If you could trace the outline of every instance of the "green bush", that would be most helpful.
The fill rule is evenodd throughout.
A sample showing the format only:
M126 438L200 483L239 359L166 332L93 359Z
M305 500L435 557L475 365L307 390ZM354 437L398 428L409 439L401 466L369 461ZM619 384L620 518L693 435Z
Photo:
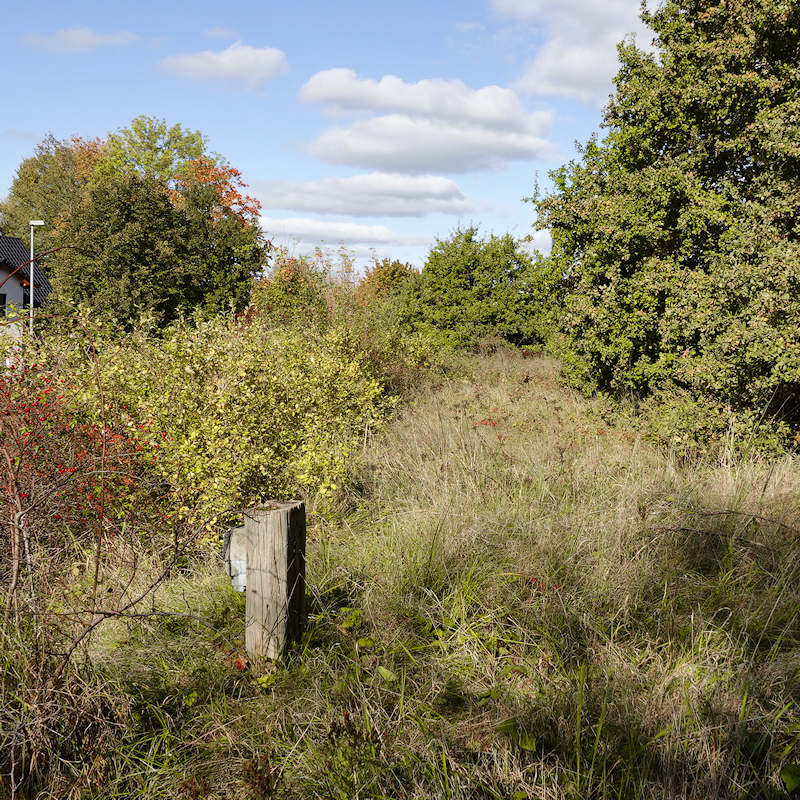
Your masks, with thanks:
M536 339L536 314L539 297L537 290L537 268L531 255L524 251L519 242L508 234L480 240L476 227L456 231L448 240L439 240L429 254L416 290L408 299L412 312L408 315L419 330L437 333L445 344L452 347L468 346L493 335L498 335L515 344L526 343Z
M356 287L356 295L358 302L365 306L379 299L401 296L408 291L418 280L419 273L411 264L394 259L385 258L373 263L372 267L368 269Z
M796 427L800 420L800 341L797 334L800 323L800 199L795 178L800 172L800 101L796 90L800 73L795 51L800 29L800 8L796 4L768 2L701 3L669 0L656 12L644 16L656 35L657 55L626 44L619 48L622 65L616 80L617 90L605 111L606 139L587 143L580 159L554 172L554 192L538 202L539 225L553 231L553 262L565 277L564 309L560 316L560 339L567 375L585 391L604 390L621 397L674 389L720 410L730 407L738 415L782 419Z
M284 249L277 249L274 254L272 268L269 275L257 283L253 295L253 302L261 315L265 315L279 323L289 323L303 317L307 322L318 323L325 321L328 315L326 296L330 281L327 266L318 258L302 256L292 256Z
M386 404L382 383L350 331L337 324L324 329L303 325L277 327L254 311L237 319L210 316L179 320L164 330L139 326L122 341L102 332L94 333L100 378L107 403L124 411L129 429L158 451L151 466L161 480L171 487L176 508L182 515L195 520L266 498L316 497L323 505L336 495L347 475L351 453L363 440L365 431L380 424ZM71 372L69 380L89 394L97 391L89 377L94 368L79 347L69 348L62 337L52 336L46 345L68 360L62 372Z

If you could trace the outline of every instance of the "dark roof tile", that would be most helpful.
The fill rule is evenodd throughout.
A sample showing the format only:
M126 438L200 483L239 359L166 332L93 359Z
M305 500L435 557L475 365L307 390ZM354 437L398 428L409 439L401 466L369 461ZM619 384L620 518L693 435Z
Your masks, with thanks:
M8 237L0 235L0 263L5 263L14 268L29 261L31 256L20 238L14 237ZM34 263L34 295L35 303L41 305L52 291L52 287L46 275L35 260ZM24 273L25 278L29 278L29 267L24 267L20 272Z

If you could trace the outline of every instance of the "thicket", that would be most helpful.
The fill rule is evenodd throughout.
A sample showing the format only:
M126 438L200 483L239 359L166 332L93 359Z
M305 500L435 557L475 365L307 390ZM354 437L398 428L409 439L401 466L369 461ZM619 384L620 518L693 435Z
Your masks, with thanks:
M430 252L418 278L408 283L404 293L406 321L418 330L433 334L447 347L466 347L491 337L498 337L515 344L524 344L539 340L542 332L541 317L546 306L541 290L545 271L540 258L530 255L512 235L479 237L477 228L471 227L453 232L449 238L438 240Z
M9 349L7 370L0 381L0 598L4 612L0 636L0 797L67 796L110 780L106 758L138 723L131 704L143 703L149 714L157 712L116 674L101 675L106 641L133 639L149 626L218 625L162 593L179 572L210 559L207 569L219 570L216 553L224 530L243 508L273 497L303 497L315 519L326 518L352 502L355 464L395 403L394 392L414 381L426 359L428 343L357 302L347 262L335 267L320 256L296 259L279 251L273 271L253 288L251 304L240 314L196 312L165 325L151 313L126 330L90 309L41 311L54 316L37 340L3 341ZM229 660L241 657L240 646L223 633L219 641Z
M682 411L676 414L677 428L696 425L718 436L727 429L752 433L759 420L775 420L786 435L797 431L800 420L800 345L797 334L800 318L800 198L795 177L800 173L800 7L792 2L737 0L670 0L643 17L655 34L656 52L645 51L628 42L620 46L616 91L604 113L605 139L588 141L579 159L553 172L554 191L538 201L538 225L553 232L552 262L563 276L563 309L559 315L558 343L568 377L585 391L603 390L619 397L677 393Z

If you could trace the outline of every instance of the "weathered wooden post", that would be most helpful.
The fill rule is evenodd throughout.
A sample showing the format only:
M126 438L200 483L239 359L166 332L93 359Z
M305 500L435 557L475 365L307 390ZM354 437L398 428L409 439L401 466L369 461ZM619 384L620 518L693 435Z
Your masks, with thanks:
M273 659L279 657L290 643L298 641L305 626L305 566L306 520L304 502L273 502L247 510L244 514L244 536L247 554L246 565L245 644L248 655L255 659L262 657Z

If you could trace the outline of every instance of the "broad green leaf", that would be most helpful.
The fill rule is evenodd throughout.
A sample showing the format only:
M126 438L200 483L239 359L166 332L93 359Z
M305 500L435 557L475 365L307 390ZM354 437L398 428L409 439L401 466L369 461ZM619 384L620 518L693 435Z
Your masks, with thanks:
M781 780L787 793L791 794L796 792L800 787L800 765L792 764L782 768L780 775Z
M391 683L397 680L396 674L389 669L381 665L377 666L377 671L381 678L387 682Z

